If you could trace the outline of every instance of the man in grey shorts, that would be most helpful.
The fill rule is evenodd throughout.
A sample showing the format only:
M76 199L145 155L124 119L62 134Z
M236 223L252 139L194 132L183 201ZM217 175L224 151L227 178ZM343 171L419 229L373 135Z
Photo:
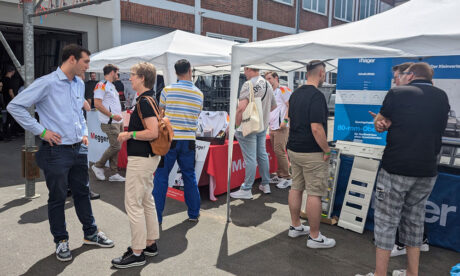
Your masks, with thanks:
M336 245L335 239L327 238L319 232L321 216L321 197L327 195L328 191L327 176L330 151L327 141L327 128L328 110L324 94L316 88L325 81L325 64L317 59L307 64L307 83L301 86L295 90L289 100L289 110L288 114L291 122L287 147L291 164L293 180L288 200L291 217L291 224L287 235L293 238L308 234L307 247L312 248L330 248ZM308 195L306 211L310 227L301 224L299 219L302 200L302 194L305 189Z
M399 225L399 241L407 246L408 265L407 270L393 271L393 275L418 275L420 247L422 245L426 202L433 188L437 175L437 156L440 152L442 135L446 127L450 108L446 92L432 85L433 69L426 63L420 62L412 65L402 73L401 81L409 84L394 87L387 93L380 111L374 118L375 129L380 133L388 130L387 142L382 159L382 168L379 173L376 186L375 202L374 231L376 250L376 267L375 274L371 273L367 275L387 275L389 257L395 241L396 231Z

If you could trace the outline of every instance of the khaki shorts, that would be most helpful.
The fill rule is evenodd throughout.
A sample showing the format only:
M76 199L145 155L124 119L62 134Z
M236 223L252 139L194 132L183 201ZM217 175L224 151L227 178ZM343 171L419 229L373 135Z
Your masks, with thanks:
M327 174L328 172L328 162L324 161L322 152L308 153L299 153L288 150L288 154L291 162L292 176L293 181L292 184L291 189L301 191L306 190L308 195L319 196L327 196L328 192Z

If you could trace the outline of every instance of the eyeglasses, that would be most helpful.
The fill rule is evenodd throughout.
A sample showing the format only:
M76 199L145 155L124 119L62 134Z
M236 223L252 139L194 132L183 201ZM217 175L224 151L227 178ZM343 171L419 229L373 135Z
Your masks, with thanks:
M400 72L398 75L399 79L400 78L404 75L406 75L415 74L412 72Z

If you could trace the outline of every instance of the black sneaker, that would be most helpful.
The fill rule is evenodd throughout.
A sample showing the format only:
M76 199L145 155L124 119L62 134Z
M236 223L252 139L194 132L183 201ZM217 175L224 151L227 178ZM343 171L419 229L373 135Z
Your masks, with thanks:
M199 215L195 218L193 218L189 217L188 220L190 222L198 222L199 220L200 215Z
M90 200L95 200L100 198L100 194L96 193L92 191L90 191Z
M85 236L84 239L84 244L92 245L96 245L98 246L107 248L114 247L114 242L106 237L104 233L100 231L90 236Z
M158 244L154 243L151 245L146 247L143 252L146 255L144 256L148 256L152 257L158 255L158 250L157 245Z
M69 245L67 240L61 240L60 242L56 244L56 256L58 260L63 261L68 261L72 260L72 255L70 250Z
M135 256L130 246L127 250L121 257L113 259L112 261L112 265L117 268L126 268L144 265L146 262L144 253L142 252L140 256Z

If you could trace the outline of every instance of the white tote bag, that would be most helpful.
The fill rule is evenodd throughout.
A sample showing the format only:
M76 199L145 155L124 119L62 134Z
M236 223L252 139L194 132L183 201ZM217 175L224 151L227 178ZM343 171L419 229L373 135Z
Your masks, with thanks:
M261 98L254 98L254 91L252 81L249 81L249 92L250 90L249 102L247 106L242 115L241 129L243 136L246 136L253 133L257 133L263 130L263 126L262 105Z

